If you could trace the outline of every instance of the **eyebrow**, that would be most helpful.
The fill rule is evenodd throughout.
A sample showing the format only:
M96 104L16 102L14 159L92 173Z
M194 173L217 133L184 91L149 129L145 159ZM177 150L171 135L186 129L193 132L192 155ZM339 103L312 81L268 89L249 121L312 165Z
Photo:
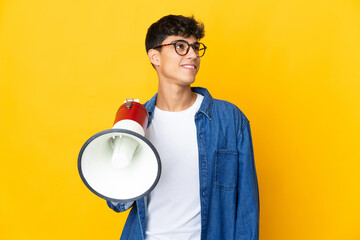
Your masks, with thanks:
M191 43L183 39L178 39L173 41L170 43L174 43L179 41L183 41L188 43L192 45L193 44L197 44L195 43L200 44L200 42L198 41L194 41L196 42Z

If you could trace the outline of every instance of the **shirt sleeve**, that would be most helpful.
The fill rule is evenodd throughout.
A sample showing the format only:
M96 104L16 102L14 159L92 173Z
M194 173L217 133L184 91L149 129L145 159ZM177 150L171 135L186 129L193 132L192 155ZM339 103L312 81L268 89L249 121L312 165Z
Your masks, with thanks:
M115 211L116 212L122 212L127 210L131 208L134 203L135 202L128 202L124 203L108 201L107 199L106 203L107 202L108 207Z
M252 140L249 121L247 119L244 123L238 136L239 163L239 183L237 208L236 229L236 235L235 239L258 240L259 238L259 195L257 177L256 173L254 157Z

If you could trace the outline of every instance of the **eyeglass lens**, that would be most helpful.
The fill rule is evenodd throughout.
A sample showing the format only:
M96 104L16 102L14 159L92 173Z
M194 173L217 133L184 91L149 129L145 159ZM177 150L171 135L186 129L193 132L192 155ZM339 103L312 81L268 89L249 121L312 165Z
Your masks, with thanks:
M179 41L175 43L175 49L178 54L184 56L182 55L186 55L188 53L190 46L187 42L183 41ZM196 54L200 57L204 55L205 50L205 46L201 43L194 43L192 44L191 45L192 47Z

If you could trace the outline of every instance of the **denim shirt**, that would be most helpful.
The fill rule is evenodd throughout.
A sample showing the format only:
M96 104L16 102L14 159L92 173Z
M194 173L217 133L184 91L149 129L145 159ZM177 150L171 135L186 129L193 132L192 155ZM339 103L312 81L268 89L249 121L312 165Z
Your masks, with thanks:
M195 116L199 157L199 163L201 218L201 240L259 240L259 194L249 122L243 113L234 105L225 101L213 99L207 90L203 88L192 88L193 91L204 96L203 102ZM147 196L133 203L126 203L114 204L108 201L108 206L116 212L124 211L132 207L122 233L121 240L145 240ZM149 126L152 119L157 95L144 104L149 113Z

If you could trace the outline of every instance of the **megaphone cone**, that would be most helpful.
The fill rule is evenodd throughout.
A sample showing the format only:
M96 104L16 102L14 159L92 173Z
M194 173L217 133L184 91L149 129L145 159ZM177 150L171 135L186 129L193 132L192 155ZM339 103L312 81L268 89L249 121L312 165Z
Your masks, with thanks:
M99 197L110 201L127 202L139 199L147 195L156 185L159 180L161 172L161 164L159 155L153 145L144 137L148 119L148 114L144 106L134 101L127 101L118 110L113 128L98 133L88 139L82 147L78 159L78 168L80 176L86 187Z

